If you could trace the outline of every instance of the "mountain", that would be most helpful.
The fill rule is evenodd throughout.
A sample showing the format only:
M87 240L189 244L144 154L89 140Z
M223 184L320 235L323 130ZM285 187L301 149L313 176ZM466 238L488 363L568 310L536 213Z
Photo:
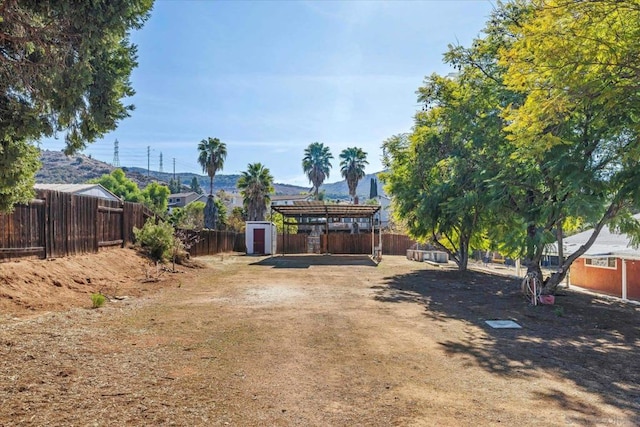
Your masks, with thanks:
M41 183L85 183L92 179L100 177L116 169L111 165L82 154L67 156L60 151L41 150L41 157L42 167L36 175L36 182ZM137 183L140 188L146 187L150 182L156 181L167 183L173 178L173 174L166 172L150 171L148 175L146 169L135 167L121 167L129 179ZM348 188L346 180L321 185L321 189L329 199L349 199ZM236 191L236 184L240 175L225 175L221 174L214 177L214 192L221 189L228 192ZM201 187L207 192L209 185L209 176L192 173L177 173L176 177L184 186L189 187L193 176L197 179ZM274 184L276 195L294 195L309 192L311 185L306 187L278 183ZM369 198L371 178L377 178L377 174L367 174L359 183L356 191L361 201ZM383 194L382 185L378 178L378 194Z
M82 154L67 156L61 151L57 151L41 150L41 156L42 168L36 173L36 182L41 183L55 183L78 184L85 183L91 179L98 178L104 174L110 173L114 168L109 164L93 159Z
M378 176L379 172L371 174L367 174L363 179L359 181L356 190L356 194L361 201L364 201L370 198L371 179L374 178L377 180L377 193L380 195L386 195L382 187L383 185ZM325 192L326 197L333 199L343 199L349 197L349 189L346 180L321 185L320 190Z
M220 174L216 174L214 178L214 191L223 190L228 192L237 191L236 183L240 176L237 174L226 175ZM183 186L189 187L194 176L198 181L200 186L207 192L210 185L210 179L207 175L203 175L192 173L182 172L184 173L176 173L176 177ZM274 187L277 195L295 195L303 192L307 192L309 188L286 184L275 183ZM149 176L153 179L166 182L173 178L173 174L167 172L149 171ZM141 174L147 177L147 170L142 168L134 167L124 167L122 168L126 173L128 177L131 174Z
M74 184L85 183L92 179L99 178L103 175L111 173L115 168L111 165L82 154L67 156L60 151L41 150L41 157L42 167L36 175L36 183L65 183ZM121 167L128 178L135 182L142 189L151 182L157 181L167 184L172 177L173 173L150 171L148 176L146 169L135 167ZM214 191L222 189L229 192L236 190L236 183L240 175L221 175L215 175L214 184ZM209 188L209 176L191 173L181 173L176 176L184 186L189 186L193 177L197 178L201 187L205 190ZM274 185L277 194L286 195L293 195L307 192L310 188L278 183Z

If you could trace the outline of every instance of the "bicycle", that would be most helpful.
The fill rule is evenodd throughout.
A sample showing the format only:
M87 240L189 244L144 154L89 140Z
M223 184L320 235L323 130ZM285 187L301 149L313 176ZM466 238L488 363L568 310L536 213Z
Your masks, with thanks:
M533 272L527 273L522 282L522 292L532 305L536 306L539 302L542 289L542 284L539 277L537 273Z

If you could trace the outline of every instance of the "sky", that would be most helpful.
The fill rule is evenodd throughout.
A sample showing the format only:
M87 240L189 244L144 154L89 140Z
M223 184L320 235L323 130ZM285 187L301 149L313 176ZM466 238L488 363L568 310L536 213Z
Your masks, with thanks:
M160 155L164 172L177 172L203 173L197 162L199 140L215 136L227 145L228 154L221 174L237 174L247 169L249 163L260 162L271 170L276 182L308 186L301 164L305 149L311 142L321 142L329 147L334 157L329 183L341 180L338 154L347 147L359 147L368 153L367 174L381 171L381 143L390 136L411 130L414 114L420 107L415 93L425 77L433 73L447 74L453 70L441 60L449 44L467 46L479 35L494 6L490 0L378 1L268 1L156 0L151 16L142 29L132 33L131 39L138 47L138 65L130 79L137 94L125 101L136 106L130 117L120 122L117 129L89 146L83 153L111 164L114 159L114 141L118 140L120 165L142 167L160 171ZM41 149L62 150L64 137L41 141Z

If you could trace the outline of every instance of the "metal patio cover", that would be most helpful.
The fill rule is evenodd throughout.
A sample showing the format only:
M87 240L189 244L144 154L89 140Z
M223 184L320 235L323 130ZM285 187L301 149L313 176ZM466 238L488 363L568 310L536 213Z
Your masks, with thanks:
M303 202L297 202L292 205L271 205L272 210L281 214L285 217L312 218L370 218L381 209L379 205L363 205L341 204L326 204L320 201L305 201Z

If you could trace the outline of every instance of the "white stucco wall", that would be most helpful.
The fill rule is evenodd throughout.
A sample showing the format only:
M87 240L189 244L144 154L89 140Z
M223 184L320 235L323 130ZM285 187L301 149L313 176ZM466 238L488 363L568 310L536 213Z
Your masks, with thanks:
M276 254L277 232L276 225L267 221L247 221L246 224L245 234L246 252L248 255L255 254L253 237L255 229L265 229L265 255L271 255Z

